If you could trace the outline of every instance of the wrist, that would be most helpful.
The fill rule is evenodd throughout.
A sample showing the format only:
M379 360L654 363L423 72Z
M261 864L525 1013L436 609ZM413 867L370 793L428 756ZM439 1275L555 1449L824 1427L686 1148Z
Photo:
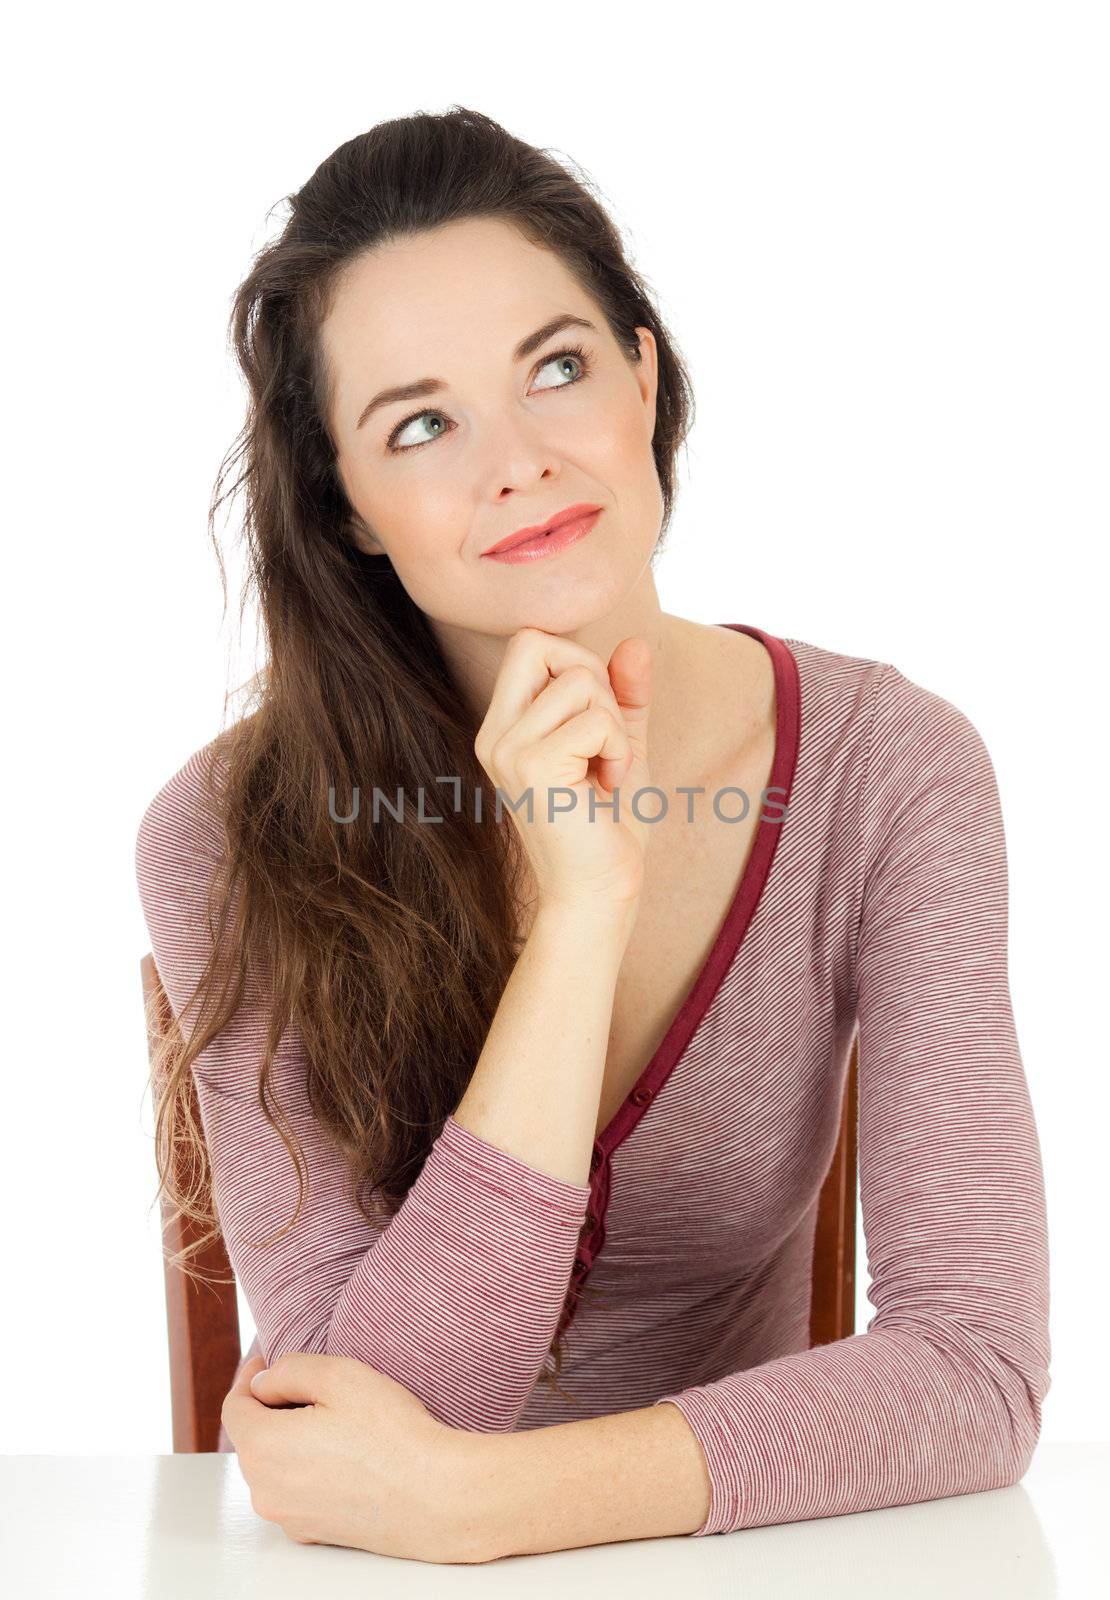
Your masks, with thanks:
M708 1465L701 1445L680 1408L671 1403L504 1434L463 1436L477 1443L477 1449L461 1458L460 1487L471 1492L467 1518L455 1536L461 1560L484 1561L628 1540L696 1533L708 1517L712 1494Z
M542 900L537 909L532 931L539 927L555 930L560 934L607 941L620 948L626 943L639 913L640 900L638 896L628 900L590 899L586 898L578 901Z
M510 1462L515 1435L447 1428L445 1441L446 1479L444 1490L453 1560L464 1563L479 1563L497 1559L508 1552Z

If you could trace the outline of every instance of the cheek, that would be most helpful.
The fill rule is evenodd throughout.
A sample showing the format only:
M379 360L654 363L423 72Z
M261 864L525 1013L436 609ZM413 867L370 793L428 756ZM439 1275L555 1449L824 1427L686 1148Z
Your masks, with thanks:
M394 530L387 540L391 561L399 581L416 605L430 615L449 616L453 598L458 599L461 565L466 559L467 526L460 519L459 494L455 485L454 489L439 493L414 488L387 526Z
M645 550L653 549L658 538L664 509L663 494L646 419L641 406L624 406L614 420L607 437L608 461L606 465L608 480L617 496L629 528L636 531L637 542L642 537Z
M378 529L394 566L403 578L407 573L419 577L443 570L466 537L460 530L460 507L458 485L450 475L435 477L430 473L409 472L408 476L398 473L395 486L377 484L373 493L365 496L363 513L370 525Z
M606 407L601 418L594 416L584 437L592 458L608 465L611 477L630 485L645 472L645 464L650 471L653 460L643 407L623 394Z
M398 535L395 540L398 550L398 560L416 575L435 581L437 573L443 579L464 548L467 535L465 519L461 516L459 486L453 480L443 484L422 486L414 484L397 516Z

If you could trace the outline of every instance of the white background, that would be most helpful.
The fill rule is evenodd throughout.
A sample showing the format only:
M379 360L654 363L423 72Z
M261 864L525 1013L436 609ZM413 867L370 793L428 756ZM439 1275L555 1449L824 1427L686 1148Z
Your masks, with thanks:
M1011 990L1046 1166L1051 1246L1053 1367L1043 1438L1089 1440L1110 1436L1105 1370L1107 1195L1104 549L1108 527L1107 8L1098 5L977 3L698 6L449 5L52 8L11 32L5 104L5 683L7 698L4 1217L3 1452L162 1452L171 1450L165 1313L138 960L149 945L133 877L140 814L161 784L224 723L224 697L254 669L254 629L239 634L235 559L226 618L205 519L216 469L242 418L242 393L224 341L232 291L284 213L266 214L338 144L379 120L462 102L580 164L599 185L691 366L699 408L658 585L664 609L706 622L741 621L838 651L887 661L964 710L985 738L1001 787L1011 870ZM871 1318L862 1271L857 1328Z

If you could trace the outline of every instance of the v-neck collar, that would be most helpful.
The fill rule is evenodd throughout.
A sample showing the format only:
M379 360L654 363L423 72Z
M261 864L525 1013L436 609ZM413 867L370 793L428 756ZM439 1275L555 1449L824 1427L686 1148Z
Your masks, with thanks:
M630 1135L681 1058L736 957L765 886L787 813L761 818L741 879L712 949L656 1052L609 1123L595 1139L590 1168L590 1196L557 1332L564 1333L578 1307L580 1291L604 1243L610 1191L612 1152ZM721 625L761 640L772 657L776 691L775 744L766 805L774 811L789 805L800 741L800 677L796 659L783 640L753 625L729 623Z
M590 1168L590 1195L557 1332L563 1333L573 1318L584 1283L604 1243L611 1182L611 1154L633 1131L685 1052L739 950L769 875L787 813L761 818L741 879L712 949L656 1052L609 1123L595 1139ZM728 622L721 625L761 640L773 659L776 698L774 751L766 807L776 811L789 805L799 750L801 710L800 677L796 658L783 640L755 626Z
M637 1081L608 1124L595 1139L591 1173L595 1173L609 1155L630 1134L682 1056L736 956L767 881L786 815L779 810L789 804L800 739L800 681L796 658L781 639L753 625L728 623L720 625L750 635L763 643L772 657L776 692L775 745L765 808L773 813L760 820L744 871L718 934L699 973L663 1039Z

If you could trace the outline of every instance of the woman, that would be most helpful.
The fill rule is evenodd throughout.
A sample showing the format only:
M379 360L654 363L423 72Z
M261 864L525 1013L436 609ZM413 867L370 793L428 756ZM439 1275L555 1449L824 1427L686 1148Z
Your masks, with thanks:
M848 1513L1015 1483L1030 1463L1049 1379L1047 1242L1040 1154L1008 995L1006 848L992 761L969 719L894 667L733 622L709 627L662 612L653 579L691 409L685 367L603 208L565 168L472 110L384 123L336 150L292 199L291 217L237 291L232 328L251 403L240 446L248 555L270 647L253 706L163 785L141 821L136 865L153 951L181 1029L156 1067L161 1178L191 1216L218 1223L259 1332L223 1409L256 1510L297 1539L445 1562ZM876 1313L863 1334L807 1349L814 1220L858 1029L860 1190ZM179 1138L196 1154L196 1182L177 1194L169 1156ZM190 1073L197 1086L204 1141L187 1114Z

